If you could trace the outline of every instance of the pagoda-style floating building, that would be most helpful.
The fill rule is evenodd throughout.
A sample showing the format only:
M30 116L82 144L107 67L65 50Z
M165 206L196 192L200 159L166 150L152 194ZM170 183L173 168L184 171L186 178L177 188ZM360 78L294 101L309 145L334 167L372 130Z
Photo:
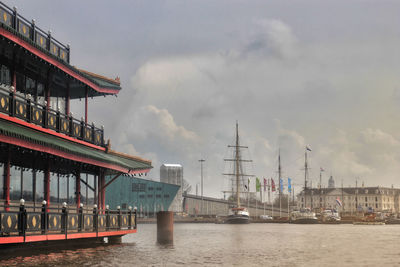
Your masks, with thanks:
M70 65L70 47L54 39L50 32L45 32L36 26L34 20L30 21L19 15L16 8L11 9L0 1L0 171L3 175L0 181L0 244L20 243L85 238L119 237L125 234L136 232L136 209L130 206L111 210L105 204L105 188L121 175L129 176L146 173L152 168L150 161L113 151L104 140L104 128L89 122L87 114L89 97L117 95L121 88L119 79L111 79L86 71L78 69ZM84 99L81 103L85 105L85 114L83 118L74 118L70 109L70 101L77 98Z

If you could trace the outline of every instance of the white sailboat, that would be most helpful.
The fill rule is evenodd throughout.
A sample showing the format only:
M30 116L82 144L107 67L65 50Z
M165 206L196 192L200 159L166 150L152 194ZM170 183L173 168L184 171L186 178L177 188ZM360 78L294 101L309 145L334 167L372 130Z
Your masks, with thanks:
M241 163L244 162L251 162L251 160L245 160L241 158L240 148L248 148L244 146L240 146L239 141L238 124L236 121L236 138L235 145L229 147L234 149L234 159L225 159L225 161L230 161L234 162L234 169L233 173L227 173L223 175L228 175L233 177L232 181L232 185L236 185L232 193L236 198L236 205L229 210L229 213L224 223L235 224L245 224L250 222L250 216L249 212L246 208L241 206L240 201L240 187L241 183L240 182L243 177L254 176L252 175L248 175L243 173Z

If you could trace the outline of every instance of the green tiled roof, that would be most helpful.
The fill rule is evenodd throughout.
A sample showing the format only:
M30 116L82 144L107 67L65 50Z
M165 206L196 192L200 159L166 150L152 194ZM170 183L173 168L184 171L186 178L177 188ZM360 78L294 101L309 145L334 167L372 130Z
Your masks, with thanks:
M132 170L144 170L152 167L150 162L137 160L113 154L109 154L103 151L88 147L87 146L72 142L59 137L44 133L10 122L4 120L0 120L0 135L3 135L17 138L31 143L53 148L64 152L96 160L105 163L113 164L125 168Z

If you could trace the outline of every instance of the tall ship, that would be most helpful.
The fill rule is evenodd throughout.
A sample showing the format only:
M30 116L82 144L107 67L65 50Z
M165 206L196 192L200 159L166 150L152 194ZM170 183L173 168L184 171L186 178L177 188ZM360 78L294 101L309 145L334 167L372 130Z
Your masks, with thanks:
M250 177L254 175L243 174L243 169L242 162L251 162L251 160L242 159L241 153L241 149L245 149L249 148L245 146L241 146L239 140L238 124L236 121L236 126L235 145L229 145L228 148L233 148L234 152L234 157L230 159L225 159L225 161L229 161L234 163L233 173L227 173L223 174L232 177L232 190L231 192L235 199L235 204L231 209L230 207L229 213L224 223L233 224L246 224L250 222L250 216L249 212L246 208L241 206L240 199L240 193L245 193L240 191L241 189L246 188L245 177Z
M290 216L290 221L291 223L304 224L313 224L318 223L318 219L315 214L311 209L307 207L306 198L304 198L305 202L304 203L304 207L301 208L300 211L293 211ZM305 148L305 159L304 172L305 170L304 177L304 195L308 194L307 193L307 189L308 169L307 152L312 150L307 146Z

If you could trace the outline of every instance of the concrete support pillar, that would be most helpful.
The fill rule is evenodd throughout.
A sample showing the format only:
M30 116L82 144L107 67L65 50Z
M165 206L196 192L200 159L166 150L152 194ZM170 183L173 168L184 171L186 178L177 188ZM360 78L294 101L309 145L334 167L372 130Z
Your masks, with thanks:
M169 211L162 211L157 213L157 242L160 244L172 244L173 242L173 212Z

